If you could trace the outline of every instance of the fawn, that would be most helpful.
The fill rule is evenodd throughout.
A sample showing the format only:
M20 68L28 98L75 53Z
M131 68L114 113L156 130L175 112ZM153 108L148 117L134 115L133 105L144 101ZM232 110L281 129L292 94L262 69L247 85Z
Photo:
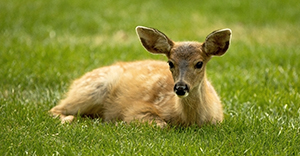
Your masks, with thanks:
M49 111L54 117L60 117L62 123L73 121L76 115L85 115L98 117L107 122L124 121L128 123L133 121L154 123L160 127L168 125L180 126L187 127L195 124L200 127L204 124L209 123L213 124L222 122L223 118L223 112L220 100L215 90L206 77L206 65L213 55L221 56L228 50L231 37L231 29L224 29L215 31L208 35L204 43L194 42L175 42L170 39L163 33L155 29L141 26L137 26L136 31L142 44L148 52L155 54L165 54L168 59L167 63L162 61L148 60L124 63L120 62L113 65L96 69L86 74L73 82L65 99L61 100L60 103Z

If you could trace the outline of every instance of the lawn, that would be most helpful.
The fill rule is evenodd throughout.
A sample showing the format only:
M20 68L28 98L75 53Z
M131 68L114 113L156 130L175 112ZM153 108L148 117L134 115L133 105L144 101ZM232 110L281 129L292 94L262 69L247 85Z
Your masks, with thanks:
M162 0L144 1L137 0L127 1L115 1L45 0L41 1L29 0L1 0L0 5L0 121L0 155L300 155L300 85L299 81L300 71L300 28L300 3L296 0L265 0L242 1L236 0L212 1L198 1ZM191 127L183 129L172 128L168 129L160 129L151 125L132 125L103 123L98 119L79 118L75 123L62 125L58 120L50 117L47 111L57 104L67 90L72 80L95 68L119 61L129 61L147 59L167 60L162 56L148 54L140 44L134 29L138 25L153 27L162 31L175 41L194 40L202 42L209 33L216 29L231 28L233 32L231 47L225 56L212 58L207 68L207 75L215 87L223 102L225 118L224 122L218 126Z

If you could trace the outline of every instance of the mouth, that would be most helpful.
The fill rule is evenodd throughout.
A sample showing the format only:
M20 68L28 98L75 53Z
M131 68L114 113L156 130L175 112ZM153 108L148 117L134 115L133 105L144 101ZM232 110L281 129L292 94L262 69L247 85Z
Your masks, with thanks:
M180 98L184 98L188 96L189 94L187 91L184 95L180 95L176 93L176 95Z

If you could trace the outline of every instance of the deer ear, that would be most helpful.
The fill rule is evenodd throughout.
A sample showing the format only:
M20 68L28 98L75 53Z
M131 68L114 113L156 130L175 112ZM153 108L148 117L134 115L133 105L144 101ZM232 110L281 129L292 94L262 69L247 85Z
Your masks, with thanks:
M207 36L205 41L203 45L204 49L205 52L209 55L215 55L220 56L224 54L227 50L229 47L230 42L231 38L232 31L229 29L221 29L223 30L218 30L213 32Z
M137 35L138 35L143 46L150 52L156 54L165 54L167 55L170 51L173 45L174 44L172 40L169 39L166 35L159 31L155 29L141 26L137 26L136 29Z

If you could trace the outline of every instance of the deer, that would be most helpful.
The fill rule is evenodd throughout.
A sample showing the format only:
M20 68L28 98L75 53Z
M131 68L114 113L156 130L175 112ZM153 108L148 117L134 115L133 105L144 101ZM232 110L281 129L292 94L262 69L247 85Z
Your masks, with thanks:
M142 26L136 26L136 32L144 48L149 52L153 54L162 54L166 56L169 61L147 60L128 62L119 62L112 65L99 68L87 73L73 82L65 98L49 111L52 116L59 117L62 123L71 123L77 116L94 116L101 119L104 122L117 122L121 121L127 123L135 121L139 123L151 123L162 128L170 125L175 126L186 127L194 125L201 127L206 124L217 124L223 122L223 108L219 97L214 88L208 80L206 76L206 65L213 56L221 56L228 50L231 38L232 31L228 28L214 31L208 35L203 43L192 41L176 42L172 40L159 30Z

